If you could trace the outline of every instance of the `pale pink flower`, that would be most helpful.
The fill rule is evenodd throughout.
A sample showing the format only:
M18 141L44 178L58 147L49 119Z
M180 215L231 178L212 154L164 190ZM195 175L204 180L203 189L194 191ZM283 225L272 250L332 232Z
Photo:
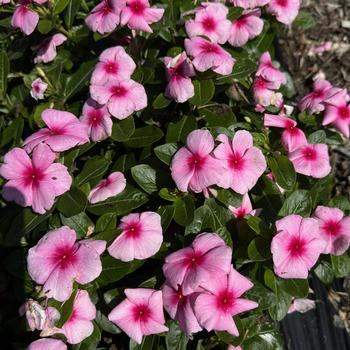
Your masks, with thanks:
M11 26L15 28L19 28L24 34L29 35L34 31L39 21L39 15L35 12L31 10L29 6L33 1L31 0L20 0L17 5L12 17L11 22ZM40 4L40 1L34 1L36 2Z
M187 295L196 292L197 288L203 283L211 279L216 275L229 273L232 255L232 251L219 236L213 233L202 233L195 238L191 246L181 249L169 255L165 259L165 263L163 266L163 272L169 285L176 289L181 286L183 295Z
M148 0L126 0L126 7L124 7L121 13L121 25L127 25L130 29L143 31L152 33L153 31L149 25L154 23L160 21L164 13L164 9L160 8L151 8Z
M48 127L41 129L30 136L24 141L24 148L29 153L40 144L45 143L55 152L62 152L83 144L89 142L86 125L80 122L79 119L69 112L52 109L47 109L42 112L41 118Z
M125 49L121 46L117 46L106 49L102 52L99 57L99 61L95 67L91 79L91 84L96 85L103 85L110 80L129 80L136 68L136 65L132 58L126 53Z
M267 8L269 12L275 16L278 21L282 23L287 25L292 23L297 16L299 12L300 6L300 0L270 0Z
M295 150L301 146L307 144L307 140L305 135L303 131L297 127L297 122L293 119L278 115L266 114L264 116L264 126L269 127L274 127L283 128L284 130L281 138L282 144L287 151L291 152Z
M35 246L29 249L27 261L28 265L28 271L32 279L38 284L43 285L43 289L47 297L62 301L68 300L72 292L73 281L76 281L81 284L85 284L91 282L100 275L102 268L100 257L106 246L106 242L99 240L85 240L76 242L76 232L68 227L64 226L63 227L50 231L43 236Z
M331 41L327 41L321 43L316 46L313 45L308 52L308 56L322 55L325 52L332 50L333 44Z
M210 279L206 280L203 288L208 292L203 292L196 298L195 305L195 313L201 325L208 331L214 330L225 331L235 336L240 335L232 317L238 314L259 307L256 302L240 298L241 295L253 287L253 283L236 271L231 264L229 274L217 274Z
M215 147L214 140L210 132L206 130L193 130L187 137L186 146L179 149L173 157L171 165L171 175L177 187L180 191L185 192L189 189L195 192L202 192L205 188L218 183L224 169L221 163L211 155Z
M255 186L259 178L264 172L266 168L266 161L261 150L253 146L253 139L250 133L244 130L240 130L235 133L234 137L231 142L226 135L220 134L217 139L221 144L215 149L214 153L215 157L221 161L228 176L222 176L218 185L226 188L231 188L236 192L242 194L246 193Z
M297 312L304 313L308 312L308 311L316 308L316 303L314 300L308 299L296 299L294 298L288 310L288 314L290 313Z
M215 72L221 75L229 75L232 71L235 60L230 54L217 44L206 40L200 37L194 37L190 39L185 39L185 48L188 56L192 57L192 61L193 65L199 72L203 72L211 69Z
M48 63L54 60L57 54L57 52L56 47L61 45L68 39L64 35L59 33L52 36L46 39L37 47L34 49L38 52L37 53L36 57L34 59L34 63Z
M73 303L73 307L72 312L68 320L64 324L61 329L60 333L64 334L69 344L77 344L81 342L92 334L94 328L92 320L96 319L96 309L94 304L92 303L88 293L86 290L78 290Z
M31 89L30 93L32 97L36 100L40 99L44 99L44 93L46 90L48 85L39 78L38 78L34 80L31 85Z
M72 183L72 179L65 165L58 163L54 163L56 156L46 144L40 144L34 149L31 159L23 149L15 148L5 154L4 163L0 167L0 175L9 181L3 187L2 194L5 199L9 201L14 201L18 204L24 207L31 206L34 212L42 214L53 206L55 198L56 197L68 191Z
M253 9L257 7L261 7L264 6L270 2L270 0L229 0L230 2L234 4L234 6L240 7L246 9Z
M350 136L349 130L350 120L350 104L347 104L345 98L340 104L334 105L326 104L326 108L324 114L324 118L322 124L323 126L331 124L338 130L346 137L349 138Z
M62 341L57 339L45 338L44 339L40 339L30 343L26 350L67 350L67 348L66 344Z
M307 176L311 176L315 178L322 178L328 175L331 171L331 167L328 152L328 148L326 144L306 144L298 148L289 154L288 156L291 161L292 162L296 172Z
M0 5L4 5L10 3L10 0L0 0Z
M265 108L271 105L282 109L283 103L283 97L281 93L275 93L276 87L276 82L271 82L265 79L261 76L257 76L254 81L253 86L253 94L255 103L261 107L257 110L260 112L264 112Z
M126 186L126 180L124 176L121 172L113 172L105 179L99 182L90 192L88 196L88 199L90 203L94 204L115 196L122 192Z
M117 27L120 22L120 15L121 11L125 6L127 0L102 0L98 5L94 7L89 15L85 18L85 22L88 27L93 31L102 34L109 33L113 31Z
M298 215L290 215L276 221L277 234L273 238L271 245L271 249L274 265L274 270L277 275L282 278L296 278L307 279L309 271L316 263L325 246L325 242L319 237L319 228L317 220L310 218L303 218Z
M185 26L187 34L190 38L198 36L204 36L208 37L211 41L223 44L227 41L229 34L231 24L227 17L228 13L228 9L225 5L218 3L207 3L203 2L200 7L196 9L195 19L186 21Z
M108 251L111 256L122 261L130 261L136 259L143 260L152 256L158 252L163 241L163 234L161 224L161 219L160 215L154 212L148 211L140 214L136 213L129 214L121 219L121 224L117 227L123 231L113 242L108 248Z
M195 72L193 67L185 52L183 52L175 57L164 57L164 63L166 67L166 71L167 75L168 83L166 88L165 95L173 99L179 103L184 103L190 98L194 96L194 86L192 82L190 77L194 76Z
M242 350L244 349L240 346L234 347L236 346L230 345L227 347L227 350Z
M37 329L43 331L47 334L49 332L54 333L54 325L56 321L60 318L60 314L57 309L53 307L49 307L45 308L40 304L36 301L32 299L28 299L19 309L19 313L21 316L25 315L30 329L33 331Z
M191 336L192 333L198 332L202 330L194 313L194 304L196 297L200 294L197 292L187 295L182 294L181 286L176 289L166 283L162 286L164 308L170 314L171 318L178 321L181 329L187 336Z
M229 208L233 214L236 219L239 220L243 219L245 216L250 215L254 216L257 215L260 210L254 209L254 211L248 194L249 193L245 193L243 196L241 205L237 208L232 206L229 206Z
M338 256L341 255L349 248L350 240L350 217L345 217L343 211L337 208L331 208L323 206L318 206L315 211L314 216L319 222L319 230L320 238L324 240L327 243L322 253L336 255Z
M260 76L266 80L270 82L274 83L274 89L279 89L281 85L286 84L287 80L285 76L279 69L275 67L272 63L271 57L269 52L265 52L260 56L259 61L259 65L256 74L256 76Z
M90 93L93 99L102 105L106 104L109 112L118 119L124 119L131 115L133 112L141 110L147 106L147 96L144 87L140 84L132 80L125 81L110 81L104 85L90 85Z
M248 10L244 11L242 15L239 18L232 22L229 36L228 41L231 45L236 47L240 47L246 44L250 40L260 35L263 29L264 23L262 19L260 18L261 14L261 9L256 9L254 10Z
M132 339L139 344L141 344L143 336L160 333L168 331L168 328L164 325L165 321L163 311L163 307L162 292L151 289L138 288L136 289L125 289L125 293L127 298L114 308L108 316L108 319L114 323L120 328Z
M82 115L79 119L82 124L86 125L88 134L92 141L97 142L104 140L111 136L113 124L110 113L105 105L100 105L95 101L90 98L85 102L82 112Z

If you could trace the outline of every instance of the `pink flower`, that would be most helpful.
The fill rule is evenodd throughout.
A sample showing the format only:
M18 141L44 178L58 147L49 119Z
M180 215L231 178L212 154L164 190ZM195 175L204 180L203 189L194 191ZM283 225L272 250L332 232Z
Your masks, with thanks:
M288 310L288 314L290 313L297 312L304 313L308 312L308 311L316 308L316 303L314 300L308 299L293 299L293 300Z
M178 321L181 329L187 336L191 336L192 333L198 332L202 330L194 313L194 303L198 293L194 293L187 295L183 295L180 287L177 289L175 289L166 283L162 286L163 298L164 307L171 317L173 319Z
M34 80L31 85L31 89L30 93L33 98L37 100L40 99L44 99L44 93L46 90L48 85L39 78L38 78Z
M24 142L24 148L29 153L40 144L45 143L55 152L62 152L83 144L89 142L86 126L82 123L72 113L53 109L47 109L42 112L42 119L47 126L47 128L43 128L28 137Z
M229 274L218 274L207 280L203 287L208 291L200 294L195 301L195 313L200 323L206 330L211 331L211 330L226 331L235 336L240 335L232 317L238 314L259 307L256 302L240 298L239 297L248 290L252 288L253 284L248 279L237 272L231 265Z
M314 216L319 222L319 237L325 241L326 245L323 251L324 254L330 254L338 256L343 254L349 247L350 241L350 217L344 217L344 213L340 209L336 208L331 208L323 206L318 206L315 211Z
M81 284L89 283L99 276L102 270L102 266L100 256L106 248L106 241L96 240L85 240L76 242L76 235L75 231L63 225L63 227L50 231L41 238L37 244L29 250L27 261L28 265L28 271L32 279L38 284L43 285L43 289L47 297L62 301L68 300L72 292L73 281L76 281Z
M299 11L300 5L300 0L270 0L267 8L269 12L276 16L276 19L280 22L287 25L292 23L297 16Z
M50 62L54 60L57 54L57 52L56 47L61 45L68 39L62 34L56 34L44 40L39 46L35 48L37 51L37 55L34 59L34 63L46 63Z
M190 38L198 36L204 36L208 37L211 41L216 42L223 44L227 41L229 34L231 24L227 17L228 13L228 9L225 5L218 3L207 3L203 2L200 7L196 9L195 19L193 20L186 21L185 26L187 34Z
M99 104L95 101L90 98L85 102L82 112L82 115L79 119L82 124L86 125L88 135L89 135L92 141L97 142L107 139L112 133L112 128L113 124L110 113L108 111L107 107Z
M151 8L148 0L126 0L126 4L127 6L123 8L121 15L121 25L127 25L130 29L143 31L152 33L153 31L149 25L154 23L160 21L164 13L164 9L156 8Z
M345 98L340 104L334 105L326 104L326 107L323 120L322 125L327 125L331 124L338 130L346 137L349 138L350 136L349 130L350 120L350 104L347 104Z
M249 215L256 216L254 215L258 214L258 210L253 209L248 193L245 193L243 196L242 202L240 206L240 207L237 208L232 206L229 206L229 208L237 220L242 220L245 216Z
M333 87L331 83L326 80L319 79L314 82L313 87L313 92L309 94L302 98L299 104L299 108L301 111L305 111L311 114L320 112L324 110L326 103L334 104L335 100L336 100L340 97L341 99L347 95L346 90Z
M34 149L31 160L23 149L15 148L5 154L4 163L0 167L0 175L9 181L3 187L2 194L5 199L9 201L14 201L18 204L24 207L31 206L34 212L42 214L53 206L55 198L69 190L72 180L65 166L59 163L54 163L56 156L47 145L41 144Z
M60 332L60 333L64 334L69 344L77 344L81 342L92 334L94 328L92 320L96 319L96 310L95 306L92 302L87 291L83 290L78 290L74 300L72 312L70 317L64 324Z
M229 0L230 2L234 4L234 6L240 7L245 9L250 8L248 9L253 9L257 7L261 7L264 6L270 2L270 0Z
M215 157L221 161L225 168L227 176L222 176L218 184L225 188L231 188L236 192L242 194L246 193L255 186L259 178L264 172L266 168L266 161L261 150L253 146L253 139L250 133L244 130L236 132L231 143L226 135L220 134L217 139L222 143L215 149L214 153Z
M296 172L307 176L311 176L315 178L322 178L326 176L330 173L331 169L330 161L329 160L328 149L326 144L307 144L303 145L292 152L288 155L294 166Z
M126 53L125 49L121 46L117 46L106 49L102 52L99 57L99 63L96 65L91 78L91 84L96 85L103 85L110 80L129 80L136 68L136 65L132 58Z
M24 34L29 35L34 31L39 21L39 15L35 12L31 10L29 6L32 2L31 0L21 0L17 6L11 20L11 26L15 28L19 28Z
M307 144L307 140L305 135L301 129L297 128L297 122L293 119L282 116L277 115L265 114L264 117L264 126L271 127L276 127L284 129L281 140L282 140L282 144L287 151L291 152L295 150L301 146Z
M108 248L108 251L111 256L122 261L130 261L136 259L142 260L150 257L157 253L159 250L163 241L163 237L161 223L161 219L160 215L154 212L147 211L140 214L136 213L129 214L121 219L121 224L117 227L123 231L113 242Z
M147 107L147 96L144 87L140 84L132 80L125 81L110 81L104 85L90 85L90 93L93 99L102 105L107 104L108 111L115 117L118 119L125 119L133 113Z
M260 17L261 13L260 9L253 10L247 10L243 12L242 16L232 22L229 36L228 41L231 45L236 47L240 47L246 44L250 40L260 35L263 29L264 23Z
M165 263L163 266L163 272L169 285L175 289L181 286L183 295L187 295L196 292L197 288L203 283L211 279L217 274L229 274L232 254L231 250L219 236L213 233L202 233L195 238L191 246L181 249L169 255L165 259Z
M0 5L4 5L10 3L10 0L0 0Z
M185 48L188 56L191 56L193 65L199 72L203 72L211 69L215 72L221 75L229 75L232 71L235 60L230 54L217 44L208 41L199 37L195 37L190 39L185 39Z
M30 343L26 350L67 350L67 348L66 344L62 341L57 339L45 338L44 339L40 339Z
M285 76L279 69L275 67L272 63L271 57L269 52L265 52L260 56L258 69L256 73L256 76L260 76L266 80L270 82L274 83L274 89L279 89L281 85L286 84L287 80Z
M236 346L230 345L227 347L227 350L242 350L244 349L240 346L234 347Z
M179 190L185 192L189 189L195 192L200 192L209 186L217 184L222 175L223 168L220 161L214 158L211 154L214 148L214 140L210 132L206 130L193 130L187 137L186 146L179 149L173 157L171 165L171 175Z
M260 106L259 112L262 112L266 109L263 107L267 107L271 105L276 107L281 108L283 104L283 96L279 93L277 93L273 90L276 90L276 82L271 82L265 79L261 76L257 76L254 81L253 86L253 93L254 99L256 104Z
M121 10L125 7L126 1L124 0L102 0L98 5L94 7L89 15L85 18L85 22L88 27L93 31L102 34L109 33L113 31L117 26L120 22L120 16Z
M116 196L124 190L126 186L126 180L124 176L121 172L113 172L106 179L99 182L90 192L88 198L89 202L93 204L100 202L112 197Z
M196 74L193 67L185 52L183 52L175 57L164 57L164 63L166 67L167 72L168 84L166 88L165 95L173 99L179 103L184 103L190 98L194 96L194 86L190 78Z
M282 278L297 278L306 279L308 276L308 272L316 263L320 254L324 251L325 244L323 240L319 238L319 229L317 220L310 218L303 218L298 215L290 215L276 221L277 234L273 238L271 245L271 249L274 265L274 270L277 275Z
M57 309L53 307L49 307L45 308L36 301L32 299L29 299L20 307L19 312L21 316L25 315L30 329L32 331L37 330L43 330L46 336L50 331L52 335L54 332L54 325L56 321L60 318L60 314Z
M138 288L136 289L125 289L125 293L127 298L114 308L108 316L108 319L113 322L127 334L132 339L139 344L141 344L143 336L160 333L168 331L168 328L164 325L165 321L163 311L162 292L151 289Z

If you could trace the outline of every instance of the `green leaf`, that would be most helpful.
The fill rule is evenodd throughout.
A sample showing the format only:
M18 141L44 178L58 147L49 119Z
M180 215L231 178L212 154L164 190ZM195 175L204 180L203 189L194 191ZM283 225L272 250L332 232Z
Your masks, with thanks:
M112 133L111 138L116 141L120 142L124 142L128 140L129 140L130 136L132 136L135 131L135 129L134 118L131 116L127 118L122 120L114 120L113 123Z
M53 10L53 14L56 15L64 11L64 10L67 6L70 0L56 0L54 3Z
M201 106L207 104L213 97L215 93L215 86L213 81L211 80L205 80L197 81L199 80L194 80L193 82L195 95L189 100L190 103L197 106Z
M228 20L233 21L239 18L241 15L243 11L243 8L237 7L230 7L228 16L227 17Z
M116 214L114 213L106 213L97 219L95 231L98 232L106 231L107 230L116 228L117 221L116 218Z
M132 210L137 208L144 204L148 201L148 197L145 193L138 190L129 185L127 185L126 189L121 193L114 197L110 198L105 201L90 205L88 208L88 211L96 215L102 215L109 212L113 212L117 215L123 215L128 213Z
M346 277L346 276L350 275L350 257L349 257L347 252L343 253L345 254L339 256L335 256L331 255L331 259L332 269L334 273L335 277L340 278Z
M164 233L166 231L170 224L174 216L175 211L175 207L172 205L164 205L166 206L161 206L157 211L157 212L161 217L161 225Z
M101 258L102 262L102 272L98 278L95 281L99 287L105 286L115 282L121 279L125 276L131 273L143 265L144 261L136 260L129 262L123 262L114 258L110 256L105 256Z
M111 172L112 171L119 171L123 173L124 173L130 169L136 164L136 160L134 154L132 153L128 153L119 157L112 166Z
M101 311L97 310L96 315L95 321L98 326L103 330L109 333L114 334L120 334L121 332L121 330L104 315Z
M167 131L166 138L166 142L169 143L175 143L180 141L185 143L186 141L187 136L189 133L197 128L197 124L196 120L194 116L190 116L184 115L178 122L174 123L170 123Z
M86 213L82 212L78 214L70 217L65 217L64 215L60 214L60 219L61 217L62 224L67 226L74 230L77 234L77 238L80 239L90 235L94 230L94 224L90 218L88 217Z
M6 94L7 86L7 79L9 72L10 68L10 64L8 56L5 50L2 50L0 53L0 96L4 96Z
M296 18L293 23L295 25L305 30L312 28L315 24L316 23L314 18L313 17L310 13L303 10L300 10L297 17Z
M342 196L337 196L333 198L328 202L329 207L338 208L345 212L350 211L350 203L348 199L346 197Z
M234 79L243 79L247 77L256 71L256 66L257 66L255 62L247 58L243 59L244 60L239 59L234 65L232 73L229 76ZM216 80L221 81L219 80L225 78L223 77L218 77Z
M164 199L168 201L175 202L177 199L178 198L177 193L171 192L170 192L168 188L162 188L159 192L159 196Z
M96 60L90 60L92 61L88 61L81 64L78 70L68 77L63 93L64 97L64 104L71 97L85 86L86 86L89 80L91 74L96 64Z
M154 148L154 152L159 159L167 165L169 165L171 161L172 156L175 154L178 149L178 147L176 143L166 143L168 144L161 145Z
M105 157L95 156L86 161L80 174L76 177L75 182L78 186L80 186L88 182L96 182L100 180L103 176L107 170L110 164L110 160L109 162Z
M231 126L237 122L236 118L232 110L229 106L225 105L222 105L215 108L210 109L206 108L201 108L199 112L201 116L203 116L206 122L208 127L218 127L216 126L227 128Z
M127 146L133 148L141 148L150 145L154 143L163 137L163 133L162 130L154 126L144 126L146 127L137 128L133 134L126 143Z
M60 314L60 318L55 326L61 328L69 319L71 317L73 310L73 306L78 290L79 289L75 288L74 289L69 299L63 303L60 309L59 310Z
M71 217L76 215L84 211L86 207L87 203L87 198L84 192L82 192L78 187L72 187L69 192L67 192L60 197L57 203L57 208L66 218Z
M282 217L293 214L298 214L302 216L306 217L310 216L312 208L312 199L309 191L305 190L296 190L290 194L283 204L283 205L278 214L281 218Z
M171 103L171 99L169 99L166 97L165 97L164 93L160 93L155 99L152 104L153 108L156 109L161 109L165 108Z
M257 237L251 241L248 247L248 256L251 261L256 262L264 261L268 260L271 256L270 249L270 242L265 239L261 237Z
M175 209L174 218L175 222L179 224L179 225L186 226L190 224L193 221L194 215L195 206L193 198L188 195L181 198L177 198L175 202L174 203Z
M249 227L257 234L263 236L263 237L268 238L270 237L270 232L269 232L265 222L259 217L254 215L251 215L246 218L246 221Z
M293 188L295 184L296 180L296 173L293 165L291 161L285 155L280 155L273 158L268 158L268 165L272 172L274 177L279 185L284 189L289 190Z
M309 292L309 287L308 280L306 279L278 279L278 282L279 288L288 294L295 298L305 298L308 296Z
M131 172L132 176L135 181L145 192L150 194L155 192L158 191L157 183L156 172L151 166L145 164L135 165L132 169L131 167Z
M188 341L189 339L180 328L177 322L176 322L172 320L168 322L168 326L169 330L166 334L165 337L166 349L169 350L186 350Z
M324 261L320 261L320 262L314 270L314 272L318 278L319 278L322 283L329 285L333 282L334 278L334 273L332 269L332 267L328 262Z
M192 222L188 225L186 227L185 231L185 235L202 232L202 231L206 231L212 229L214 229L215 225L215 219L213 216L209 207L205 205L203 205L195 210L194 214L194 218Z
M74 19L80 7L80 0L70 0L68 5L66 9L64 20L67 27L69 29L72 27Z
M325 143L326 141L326 134L324 130L318 130L316 131L307 136L308 143L312 144Z
M221 190L217 190L217 194L216 199L227 206L232 206L237 208L240 207L240 206L242 202L242 196L230 189L219 189Z
M50 32L53 27L53 24L51 20L43 19L41 20L40 20L37 27L39 32L43 34L46 34Z

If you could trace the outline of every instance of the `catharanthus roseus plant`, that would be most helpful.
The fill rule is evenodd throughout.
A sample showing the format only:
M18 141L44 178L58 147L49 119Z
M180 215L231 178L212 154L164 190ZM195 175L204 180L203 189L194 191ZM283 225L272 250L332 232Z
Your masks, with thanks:
M22 1L0 1L0 103L1 187L0 242L3 255L1 275L9 302L0 315L6 347L34 350L121 349L284 349L277 325L289 312L305 312L316 305L310 298L308 279L314 274L325 284L350 273L349 245L350 241L350 202L344 197L332 197L333 182L330 150L349 136L350 112L348 91L327 80L315 80L308 95L296 98L291 76L274 55L277 31L298 18L300 0L242 0L198 2L174 0Z

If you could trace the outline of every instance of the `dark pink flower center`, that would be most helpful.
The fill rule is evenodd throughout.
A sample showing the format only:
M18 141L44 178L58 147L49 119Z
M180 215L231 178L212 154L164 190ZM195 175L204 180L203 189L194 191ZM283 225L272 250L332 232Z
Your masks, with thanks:
M255 85L254 83L255 87L257 87L263 89L267 88L267 84L265 80L262 78L257 78L255 81Z
M278 0L276 1L277 5L279 5L281 7L287 7L288 4L288 0Z
M249 214L246 210L242 208L238 208L238 209L235 214L235 216L237 220L241 220L248 214Z
M117 63L113 61L108 61L110 62L106 62L103 67L106 73L107 72L109 74L116 74L118 71L118 65Z
M325 222L323 226L323 228L327 234L328 234L331 236L337 236L340 232L340 226L339 222L333 221L334 220L330 220L326 222Z
M52 259L54 263L58 265L62 268L64 268L71 264L73 264L76 260L76 254L75 256L76 251L76 247L74 246L59 246L61 247L57 247L55 252L52 256Z
M134 222L130 223L125 227L123 232L128 236L131 237L139 237L141 233L142 229L140 222Z
M205 164L206 160L206 158L201 156L198 154L191 154L193 155L188 158L188 163L191 168L195 170L199 170L202 169Z
M38 85L34 85L34 91L38 93L40 92L40 86Z
M289 130L290 131L294 131L295 129L294 123L292 121L288 120L287 120L285 124L285 128Z
M233 22L234 25L239 28L245 26L247 22L246 20L246 16L242 16L242 17Z
M91 125L94 126L98 125L101 121L102 117L102 114L100 110L96 109L95 110L91 110L88 115L89 115L89 120Z
M213 43L208 42L204 42L201 46L202 50L207 53L212 53L219 54L219 50L218 46Z
M27 168L25 173L24 175L25 181L25 185L29 186L30 185L34 186L34 187L38 186L41 181L44 177L44 173L40 169L36 169L33 167L29 167L31 168Z
M350 117L350 108L346 107L348 106L343 106L338 109L338 113L341 119L346 120L344 119L349 119Z
M184 267L187 268L195 268L203 263L204 258L201 252L197 252L193 251L193 253L189 254L187 257L187 259L184 259Z
M115 96L122 97L126 96L127 92L127 89L125 87L121 85L116 85L118 86L113 86L111 89L112 94Z
M289 251L292 256L302 256L305 251L305 243L299 238L296 237L291 240L291 241L288 248Z
M230 158L229 160L229 164L232 169L238 171L238 170L242 170L244 166L245 162L244 158L239 155L234 153Z
M316 152L313 148L309 147L308 147L303 150L303 154L304 158L306 158L308 160L316 160L317 156L317 154Z
M106 16L112 12L112 9L110 5L109 6L109 2L110 1L106 0L103 2L103 6L100 10L100 11L102 15L102 16Z
M130 3L129 2L129 6L134 14L138 15L142 15L145 9L145 5L141 2L136 0Z
M133 313L134 320L137 321L147 322L147 321L149 318L151 313L149 308L148 305L135 305L132 311Z
M234 304L235 300L235 299L232 293L231 294L228 290L224 290L218 294L216 299L217 307L221 310L225 312L229 312L232 308Z
M215 30L216 26L216 24L213 18L208 16L208 17L205 18L202 22L202 26L203 26L205 30L210 31L211 31Z

